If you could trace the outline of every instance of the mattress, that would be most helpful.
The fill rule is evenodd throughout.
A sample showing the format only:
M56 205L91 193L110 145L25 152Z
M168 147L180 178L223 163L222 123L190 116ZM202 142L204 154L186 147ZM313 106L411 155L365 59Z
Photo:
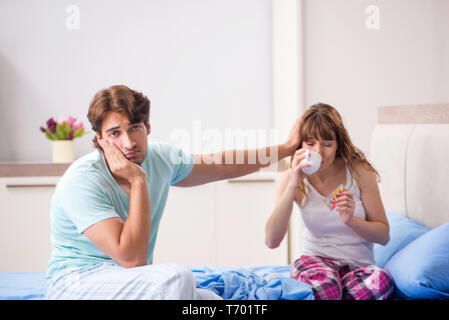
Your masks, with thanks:
M225 268L202 266L191 266L189 267L193 273L198 287L207 289L213 291L226 300L313 300L313 295L310 287L303 283L289 278L290 266L285 266L266 266L239 268ZM45 299L45 272L0 272L0 300L40 300Z
M45 277L45 272L0 272L0 300L35 300L44 299Z

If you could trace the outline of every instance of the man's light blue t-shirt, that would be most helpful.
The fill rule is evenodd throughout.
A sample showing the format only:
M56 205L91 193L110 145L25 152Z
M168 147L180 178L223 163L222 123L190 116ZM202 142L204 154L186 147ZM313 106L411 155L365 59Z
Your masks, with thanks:
M125 222L129 211L129 197L117 183L109 171L102 152L97 149L74 162L67 170L58 183L52 199L50 212L52 253L47 268L47 278L51 278L59 274L91 266L95 264L112 260L92 243L83 233L88 227L103 220L114 217L119 217ZM191 171L193 167L193 161L192 156L167 143L149 142L147 154L141 166L146 171L151 208L151 226L147 260L148 265L152 263L154 248L159 224L165 205L170 185L175 184L185 178Z

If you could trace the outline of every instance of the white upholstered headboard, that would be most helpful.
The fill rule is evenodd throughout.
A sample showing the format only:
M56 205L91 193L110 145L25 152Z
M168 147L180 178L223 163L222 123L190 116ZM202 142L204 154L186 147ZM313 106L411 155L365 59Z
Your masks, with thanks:
M433 228L449 221L449 104L378 107L378 123L372 135L369 158L381 176L379 186L385 210L398 213L410 219L415 220L428 227Z

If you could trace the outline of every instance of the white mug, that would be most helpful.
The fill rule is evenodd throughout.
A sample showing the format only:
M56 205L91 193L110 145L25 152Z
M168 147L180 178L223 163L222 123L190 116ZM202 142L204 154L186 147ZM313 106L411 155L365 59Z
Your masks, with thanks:
M307 164L311 164L311 167L304 167L300 169L306 174L309 175L314 173L318 171L321 165L322 159L321 155L318 153L312 150L308 149L306 149L306 155L305 159L302 160L300 164L306 163Z

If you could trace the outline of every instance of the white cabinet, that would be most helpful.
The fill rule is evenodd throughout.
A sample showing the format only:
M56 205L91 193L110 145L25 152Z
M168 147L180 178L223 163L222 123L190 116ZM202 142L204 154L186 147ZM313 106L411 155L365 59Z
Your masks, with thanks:
M287 240L283 241L280 247L270 250L265 244L265 224L274 205L276 180L276 176L266 177L256 174L229 181L222 181L191 188L183 188L171 187L164 216L161 221L154 259L154 263L165 263L172 262L190 265L204 265L226 267L253 266L262 265L287 265Z
M50 200L59 177L9 177L7 178L0 178L0 201L1 205L0 214L0 272L8 271L12 272L27 271L45 271L51 253L49 212L50 206Z
M287 247L285 239L278 249L268 249L264 242L265 223L274 205L275 185L275 175L269 178L249 176L233 180L233 182L223 181L187 188L171 187L160 226L153 259L154 263L177 263L194 266L215 266L230 267L287 264ZM49 212L51 198L60 177L8 177L0 179L0 204L0 272L9 271L45 271L51 253Z
M218 254L216 258L216 264L220 266L230 267L235 266L250 266L283 264L287 264L286 253L286 241L283 241L279 248L273 249L269 249L265 244L265 224L270 214L274 207L275 193L275 181L266 180L256 181L243 181L234 182L222 182L217 185L216 210L217 214L216 247Z
M166 205L160 224L153 260L154 263L177 263L196 266L213 264L215 260L215 227L216 223L215 206L215 183L193 187L184 188L176 187L171 187L169 193Z

